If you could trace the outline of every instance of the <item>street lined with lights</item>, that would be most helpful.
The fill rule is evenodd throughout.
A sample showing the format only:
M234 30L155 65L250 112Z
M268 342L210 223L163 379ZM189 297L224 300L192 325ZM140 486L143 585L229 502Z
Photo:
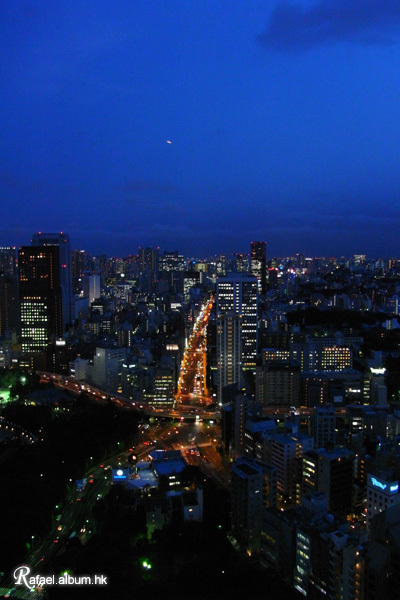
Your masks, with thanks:
M187 403L191 403L206 404L211 402L211 398L207 389L206 381L207 349L206 335L208 322L214 301L213 297L206 301L202 307L193 327L193 329L186 346L184 353L176 398L177 405Z

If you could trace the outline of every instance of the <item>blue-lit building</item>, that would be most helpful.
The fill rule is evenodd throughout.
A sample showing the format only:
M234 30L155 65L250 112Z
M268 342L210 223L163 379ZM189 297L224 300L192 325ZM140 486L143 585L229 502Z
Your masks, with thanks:
M388 508L400 504L399 482L383 474L376 475L368 474L367 481L367 528L370 529L371 520L375 515L384 511Z

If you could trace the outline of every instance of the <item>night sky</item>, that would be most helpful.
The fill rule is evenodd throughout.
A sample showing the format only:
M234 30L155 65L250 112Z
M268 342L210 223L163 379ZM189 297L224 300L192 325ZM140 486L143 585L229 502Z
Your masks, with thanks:
M313 256L335 256L365 253L370 257L400 255L400 2L396 0L199 0L72 0L67 2L3 0L0 5L0 198L0 245L29 243L33 231L67 231L73 247L118 256L136 252L138 246L152 245L198 257L224 252L249 252L251 240L267 240L267 256L283 256L301 252Z

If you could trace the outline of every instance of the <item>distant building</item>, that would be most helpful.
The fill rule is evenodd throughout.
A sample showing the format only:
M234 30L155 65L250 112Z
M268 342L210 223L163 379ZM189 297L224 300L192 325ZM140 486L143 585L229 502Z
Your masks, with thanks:
M7 330L12 330L19 331L20 320L19 311L19 304L18 283L15 278L0 272L0 336L3 336Z
M256 277L259 283L259 288L262 295L265 295L266 291L266 274L267 270L266 255L266 242L251 242L250 265L250 271L251 275Z
M96 300L100 299L101 296L100 277L99 275L89 275L88 280L88 285L89 291L88 289L89 297L89 304L90 304Z
M7 277L16 280L17 271L16 247L10 247L0 247L0 275L3 274Z

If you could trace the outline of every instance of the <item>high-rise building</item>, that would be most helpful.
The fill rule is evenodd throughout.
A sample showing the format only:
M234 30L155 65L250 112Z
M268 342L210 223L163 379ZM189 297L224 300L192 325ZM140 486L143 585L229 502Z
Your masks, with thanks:
M281 434L279 434L272 437L268 444L270 448L270 455L269 460L273 466L277 468L277 484L278 492L281 496L288 497L295 497L295 472L297 452L297 446L296 442L292 437Z
M336 441L336 415L334 407L330 404L325 406L321 406L315 407L314 413L311 419L311 427L312 433L315 439L315 446L317 449L324 448L334 448Z
M61 337L63 332L62 311L62 293L60 283L60 269L59 246L48 246L40 247L22 247L19 251L19 284L21 331L22 352L29 355L43 353L47 348L53 337Z
M89 275L88 279L89 297L89 304L90 304L96 300L100 299L101 295L100 280L100 276L98 275Z
M331 512L342 515L346 515L351 512L352 500L353 470L353 461L354 457L352 452L344 448L341 448L331 452L327 452L323 449L308 452L303 455L303 494L312 493L316 491L326 492L328 499L328 507Z
M119 391L121 384L122 367L127 355L127 348L113 348L97 347L93 362L92 377L95 385L102 389L113 392Z
M231 497L232 515L232 533L238 541L247 551L250 555L260 549L260 533L263 509L263 472L261 467L253 461L242 457L234 462L232 469L232 480L231 485L232 493Z
M227 270L226 260L226 256L225 254L221 254L216 257L216 273L217 277L222 277L226 276Z
M177 271L181 272L184 271L184 256L178 253L178 251L164 251L162 262L162 272Z
M266 256L266 242L251 242L251 256L250 271L251 275L256 277L259 283L259 289L264 296L266 292L266 273L267 269Z
M174 368L165 366L157 369L154 378L154 385L150 395L146 399L147 402L152 405L167 406L172 406L174 402L175 380L175 372Z
M237 272L248 273L249 271L249 255L245 255L241 253L233 253L232 256L232 270L233 272Z
M159 270L159 248L139 248L140 274L140 285L141 291L150 292L154 291L155 282L158 280Z
M7 276L11 278L16 278L17 269L16 268L16 247L0 247L0 274L2 273Z
M74 250L72 253L71 269L72 277L72 281L74 289L80 289L79 280L81 279L83 272L87 270L87 256L85 250Z
M256 277L247 277L240 274L231 274L231 276L217 279L217 318L229 312L230 313L234 312L241 316L241 343L242 365L242 369L251 369L255 367L258 342L257 313L258 311L258 290Z
M18 288L18 284L16 280L4 273L0 273L0 336L4 335L6 330L19 330L19 311Z
M183 293L183 287L184 273L185 265L184 256L178 253L178 251L164 251L164 255L162 259L162 275L163 281L167 282L169 291L175 293Z
M40 232L32 235L31 245L36 247L49 246L55 246L59 247L59 257L60 283L62 291L62 318L63 330L65 331L68 324L72 323L73 318L72 301L71 257L70 242L68 234L64 233L44 233Z
M226 386L235 383L239 383L241 375L241 317L235 312L228 312L219 316L217 322L217 346L218 368L218 388L219 404L222 405L222 389Z
M299 406L300 398L300 373L298 365L287 365L272 361L264 366L256 366L256 400L263 406L273 405L280 406Z

